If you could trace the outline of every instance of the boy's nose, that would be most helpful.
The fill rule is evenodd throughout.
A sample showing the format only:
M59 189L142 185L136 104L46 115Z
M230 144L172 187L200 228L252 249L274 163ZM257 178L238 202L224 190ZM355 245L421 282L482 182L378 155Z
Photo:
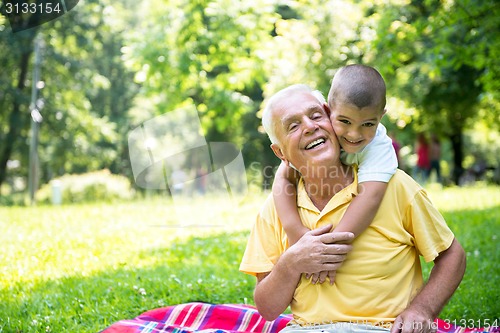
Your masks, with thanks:
M361 133L357 130L355 130L351 129L347 134L348 134L348 138L352 141L355 141L361 139L362 137Z

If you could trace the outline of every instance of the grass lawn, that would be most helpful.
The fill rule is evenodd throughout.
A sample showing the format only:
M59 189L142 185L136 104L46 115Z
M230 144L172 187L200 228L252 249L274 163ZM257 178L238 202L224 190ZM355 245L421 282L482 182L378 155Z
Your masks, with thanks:
M264 200L264 195L251 195L233 212L222 214L217 221L217 226L201 226L179 225L170 202L158 198L131 203L97 204L51 207L0 207L0 332L98 332L117 320L134 317L147 310L162 306L193 301L202 301L216 303L252 303L253 278L238 272L238 267L255 214ZM467 271L463 283L439 317L464 325L484 326L500 320L500 254L498 245L500 234L500 187L475 187L469 188L429 189L429 195L442 212L467 252ZM203 210L196 209L196 203L191 202L183 208L193 216L202 218ZM213 207L217 206L216 200L208 202ZM427 275L430 267L425 264L424 269Z

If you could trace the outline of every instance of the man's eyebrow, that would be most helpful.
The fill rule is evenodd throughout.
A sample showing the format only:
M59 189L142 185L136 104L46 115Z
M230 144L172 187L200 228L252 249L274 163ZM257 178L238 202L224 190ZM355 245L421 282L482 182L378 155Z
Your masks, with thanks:
M285 126L293 122L294 119L296 119L296 115L286 115L288 116L284 116L281 120L282 125Z
M291 123L296 119L300 117L300 115L294 114L290 115L287 115L283 117L282 116L281 123L285 126ZM319 105L314 104L307 107L306 108L306 114L309 115L315 112L319 112L324 113L324 109Z

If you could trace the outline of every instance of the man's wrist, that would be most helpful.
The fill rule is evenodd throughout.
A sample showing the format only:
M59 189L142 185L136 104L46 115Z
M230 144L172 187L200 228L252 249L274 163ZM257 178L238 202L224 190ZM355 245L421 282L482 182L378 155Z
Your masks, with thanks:
M292 246L286 251L282 254L280 258L277 266L281 266L280 268L284 275L288 277L289 278L295 278L299 279L302 273L296 262L295 258L294 247Z
M413 301L408 308L408 310L410 310L420 314L432 320L434 320L439 314L439 310L437 311L429 304L425 304L422 302L416 301L418 302Z

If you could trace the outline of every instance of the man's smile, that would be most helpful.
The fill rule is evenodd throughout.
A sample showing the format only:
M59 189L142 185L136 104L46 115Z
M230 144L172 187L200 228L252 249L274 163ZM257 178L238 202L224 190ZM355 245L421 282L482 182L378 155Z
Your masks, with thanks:
M325 143L325 138L319 138L306 145L305 150L309 150L317 147Z

